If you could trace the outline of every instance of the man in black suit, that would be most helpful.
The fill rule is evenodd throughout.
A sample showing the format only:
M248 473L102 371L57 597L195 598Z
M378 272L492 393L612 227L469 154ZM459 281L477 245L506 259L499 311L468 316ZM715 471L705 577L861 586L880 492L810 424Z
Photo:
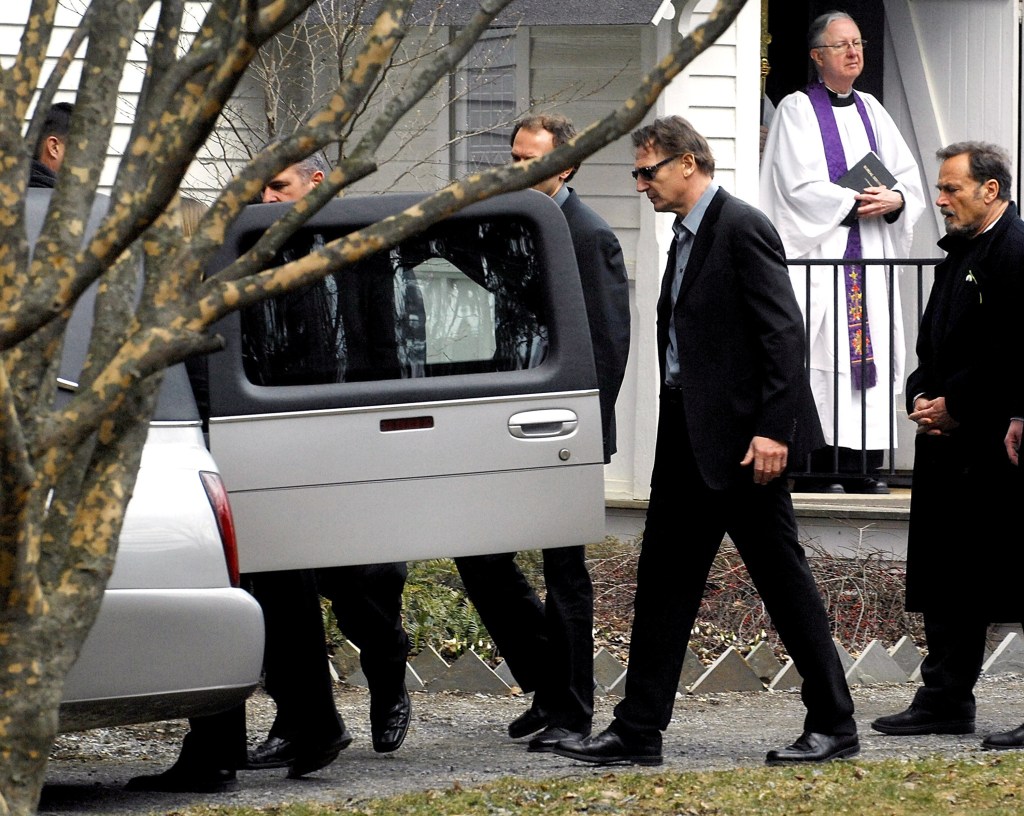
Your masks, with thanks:
M906 609L923 613L928 652L921 667L922 684L907 710L875 719L872 729L891 735L974 733L976 704L973 689L982 667L988 623L1024 621L1020 580L1024 565L1019 518L1022 483L1017 461L1020 429L1020 385L1006 361L1020 345L1020 305L1024 296L1024 225L1011 198L1011 162L1005 151L995 145L965 141L940 149L937 203L948 233L938 243L948 256L938 265L917 341L918 367L907 380L908 417L917 424L908 546ZM989 749L1024 748L1024 726L985 737L981 747Z
M591 738L559 742L554 753L593 763L662 764L662 732L669 724L685 651L712 562L726 532L735 544L803 680L802 697L807 710L802 734L792 745L767 753L768 764L818 762L850 756L859 751L852 701L833 642L824 607L799 542L792 504L783 476L790 456L800 456L822 438L805 371L803 322L790 284L780 237L765 215L714 184L714 160L706 140L681 117L666 117L634 132L636 190L647 195L656 211L676 213L675 232L659 299L657 328L661 375L660 415L648 513L639 563L625 695L608 729Z
M335 706L319 595L330 599L340 631L360 649L360 663L370 690L370 721L372 746L377 753L395 752L403 743L411 721L411 703L405 682L409 640L401 621L402 595L408 573L404 562L248 574L247 585L262 608L265 624L264 685L278 709L267 739L247 752L245 704L209 716L192 718L177 761L165 772L131 778L128 790L216 793L237 788L236 771L286 768L291 779L304 776L330 765L353 739ZM330 168L318 153L283 170L268 182L262 197L264 203L296 202L320 184ZM309 360L283 359L279 367L292 366L308 381ZM364 342L373 334L364 330L353 336ZM256 320L262 313L257 305L251 319ZM368 361L373 355L362 354L358 359Z
M314 589L307 589L301 601L290 587L294 580L290 576L282 592L295 607L312 603L318 593L330 599L340 631L360 649L360 662L370 690L371 742L378 753L394 752L403 744L411 719L411 704L404 679L410 642L401 622L402 595L408 573L405 562L322 568L315 571ZM248 753L248 769L289 767L289 776L300 776L328 765L352 740L335 707L328 671L322 623L307 615L304 623L294 619L291 631L281 630L273 637L268 626L264 681L279 710L266 740ZM269 181L263 193L263 203L296 202L319 185L330 169L318 153L284 170ZM393 344L376 355L362 348L380 332L362 325L357 332L348 327L347 361L361 379L372 376L366 370L378 364L387 377L397 365ZM360 310L379 309L378 305L360 302ZM386 312L390 317L394 304L386 300ZM386 282L389 297L393 291L390 278ZM346 372L346 378L356 379L354 372Z
M540 731L528 744L529 751L548 751L561 739L590 734L593 709L593 588L585 560L584 546L543 550L546 599L542 602L515 562L516 553L463 557L455 559L467 592L518 683L526 691L535 691L531 707L509 725L509 736L520 739ZM628 281L619 243L609 225L583 202L567 184L578 168L572 167L539 183L533 188L550 196L559 204L568 224L581 279L597 372L606 464L615 450L614 406L623 378L628 355L630 332ZM516 123L511 138L512 161L524 161L544 155L575 137L575 128L565 116L548 114L528 117Z

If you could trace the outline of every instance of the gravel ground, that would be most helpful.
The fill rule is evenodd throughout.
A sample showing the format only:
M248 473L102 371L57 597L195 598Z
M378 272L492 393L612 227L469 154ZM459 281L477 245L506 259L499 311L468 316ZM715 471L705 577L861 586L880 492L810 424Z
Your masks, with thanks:
M39 814L166 814L193 803L263 806L302 801L349 803L400 792L473 785L511 775L532 778L572 776L605 772L552 755L527 753L525 745L508 740L505 726L527 706L526 698L438 693L413 693L413 723L404 747L391 755L376 755L369 744L368 694L360 688L338 686L337 704L356 740L333 765L308 778L288 781L283 770L240 772L240 790L219 795L128 793L122 787L132 775L161 771L173 761L188 724L181 721L63 735L54 749ZM665 770L708 770L761 764L767 749L787 744L800 733L803 710L797 693L764 692L690 696L677 701L675 716L665 736ZM967 756L979 753L980 736L885 737L868 729L873 717L903 709L913 693L914 684L854 688L862 742L861 760L930 755ZM1024 723L1024 676L983 677L978 688L978 735ZM273 704L259 692L249 703L250 740L257 741L266 733L273 715ZM598 698L595 722L601 729L609 722L615 698Z

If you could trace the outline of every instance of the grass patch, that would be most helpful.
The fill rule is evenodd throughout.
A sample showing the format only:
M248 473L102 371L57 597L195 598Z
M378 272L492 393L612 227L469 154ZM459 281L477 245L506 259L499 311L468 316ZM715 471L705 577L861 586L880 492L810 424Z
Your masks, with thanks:
M629 814L633 816L777 816L800 814L848 814L852 816L937 816L945 814L1015 816L1024 811L1024 755L1015 753L954 760L938 756L921 759L872 762L844 762L809 768L743 768L726 771L675 773L608 773L529 782L514 778L466 789L456 783L445 790L416 793L335 806L302 804L265 808L204 807L177 811L171 816L324 816L331 814L358 814L362 816L467 816L486 813L498 816L575 816L579 814Z

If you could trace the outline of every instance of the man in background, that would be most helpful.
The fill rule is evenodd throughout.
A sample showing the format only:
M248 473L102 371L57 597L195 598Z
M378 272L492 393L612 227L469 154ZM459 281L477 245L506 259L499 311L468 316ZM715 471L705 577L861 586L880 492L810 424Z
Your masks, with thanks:
M907 381L907 412L917 426L908 542L906 608L923 614L927 652L921 667L922 684L906 711L877 718L871 728L887 735L969 734L975 731L976 704L973 690L983 664L988 623L1024 621L1024 596L1019 588L1024 566L1019 520L1022 491L1021 473L1011 457L1013 422L1007 435L1007 421L1019 413L1019 369L1007 364L1021 345L1020 305L1024 300L1024 225L1011 198L1011 162L1003 148L980 142L959 142L937 152L941 162L936 203L945 221L946 234L938 243L948 256L938 265L917 341L918 366ZM1024 726L985 737L981 747L989 749L1024 748Z
M305 776L331 764L353 739L335 706L319 595L329 598L341 632L360 649L360 662L371 693L370 720L373 749L379 753L395 752L403 743L411 720L411 702L404 682L409 641L401 622L402 595L407 573L404 562L249 574L245 578L265 617L264 685L278 709L267 739L246 753L245 704L216 715L192 719L177 762L164 773L135 777L128 782L128 790L220 792L236 787L236 770L287 768L289 777ZM297 201L321 183L329 169L321 156L315 155L283 170L269 181L263 192L264 203Z
M558 741L590 734L593 709L593 587L586 563L584 546L544 549L542 553L546 594L543 603L515 562L516 553L459 557L455 560L468 595L523 691L534 691L531 707L508 726L511 738L523 738L539 732L528 744L528 751L550 751ZM597 372L605 463L615 451L614 405L622 382L629 350L630 328L628 280L619 243L609 225L583 202L568 184L579 168L574 166L536 184L533 189L550 196L560 207L568 225L582 285ZM570 120L559 114L529 116L516 123L511 138L511 155L514 162L538 158L571 140L577 134Z
M74 107L71 103L59 102L51 107L44 121L39 140L35 146L30 173L29 188L55 188L57 174L63 162Z
M827 12L813 22L808 33L808 49L819 79L780 101L762 156L760 206L778 230L789 260L908 258L915 223L926 209L919 168L893 120L873 96L852 89L864 66L864 41L855 22L844 12ZM809 327L810 381L827 446L812 455L811 472L848 475L797 483L797 488L830 492L889 493L888 486L876 477L889 443L895 408L891 395L902 392L905 346L898 278L883 265L789 266L797 301ZM874 151L897 181L892 190L879 186L854 191L837 182L870 151ZM806 462L792 462L794 469L804 470ZM889 296L894 306L890 321Z
M405 738L411 718L411 704L405 683L406 662L410 644L401 622L402 595L407 575L405 563L393 563L316 569L315 582L317 592L330 600L340 631L360 649L360 662L371 694L370 717L373 750L383 753L398 750ZM327 676L327 692L322 691L328 667L321 622L316 633L309 626L309 644L319 635L319 646L297 649L289 642L297 633L282 633L283 639L272 652L269 636L265 662L268 688L278 705L278 715L266 741L249 753L249 769L289 767L292 775L298 775L295 765L312 745L323 744L325 765L334 759L327 757L338 743L343 749L351 740L342 722L339 730L331 724L339 720ZM263 203L298 201L322 182L330 168L318 153L283 170L269 181L263 193ZM350 327L346 349L362 340Z

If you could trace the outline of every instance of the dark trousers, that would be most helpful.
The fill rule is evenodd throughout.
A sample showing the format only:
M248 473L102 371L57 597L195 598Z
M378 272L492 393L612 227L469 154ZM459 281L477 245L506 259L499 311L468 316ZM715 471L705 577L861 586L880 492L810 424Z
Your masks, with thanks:
M806 708L805 730L834 735L855 733L853 703L833 641L825 609L798 540L791 500L782 478L761 487L745 480L729 490L708 489L700 475L690 446L682 403L662 399L651 494L639 561L633 623L624 699L615 708L616 727L639 732L663 731L669 724L686 648L714 558L726 532L735 544L775 626L803 679L801 695Z
M375 697L385 707L394 702L403 689L409 643L401 623L401 600L407 572L403 563L261 573L246 575L250 590L262 608L265 627L264 686L278 708L269 736L298 741L328 742L341 735L344 727L334 703L320 600L320 592L330 599L341 630L361 651L361 665L370 687L372 712ZM235 768L244 766L246 751L246 724L244 704L215 715L190 719L190 730L180 752L184 761L208 767Z
M988 622L983 620L966 619L961 615L926 612L924 616L925 632L928 650L921 667L923 685L915 693L914 704L935 713L956 718L974 717L976 708L973 690L983 665Z
M325 634L315 572L311 570L256 573L250 576L253 594L263 609L266 629L266 641L264 657L264 686L278 708L269 736L292 740L323 742L339 737L343 727L334 703L332 682L328 666Z
M244 579L263 612L265 631L264 668L266 689L277 705L277 714L270 735L292 740L328 741L342 734L342 723L334 704L332 685L327 662L326 643L315 577L311 569L248 574ZM181 761L206 767L225 768L244 767L246 752L246 729L245 706L241 704L218 714L190 719L190 730L182 746Z
M590 728L593 712L593 587L586 565L584 546L542 550L546 596L543 603L515 562L515 553L460 557L455 560L467 593L518 683L524 691L535 691L535 704L547 711L552 725L580 731Z
M317 585L320 594L329 599L340 630L360 651L360 664L371 694L371 712L377 708L388 709L401 697L404 688L410 643L402 623L402 597L407 577L407 565L403 562L326 568L316 570Z
M186 766L199 769L236 770L245 767L247 758L246 727L246 712L244 703L216 714L189 718L189 732L185 735L180 752L178 762Z

